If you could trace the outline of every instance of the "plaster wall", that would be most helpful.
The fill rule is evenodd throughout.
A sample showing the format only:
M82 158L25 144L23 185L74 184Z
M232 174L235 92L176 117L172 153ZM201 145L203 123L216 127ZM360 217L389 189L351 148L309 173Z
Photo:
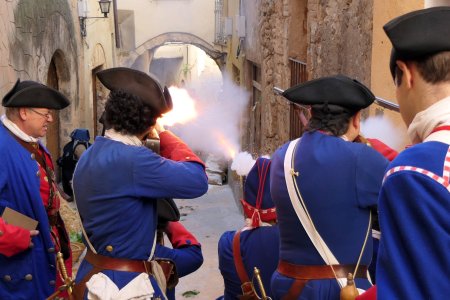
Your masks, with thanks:
M390 55L392 46L382 27L393 18L415 10L424 8L424 0L400 0L396 1L382 0L374 0L373 15L372 54L370 74L370 85L371 89L376 96L397 104L395 92L395 88L389 67ZM400 140L396 145L392 144L391 146L401 150L410 142L406 135L406 128L400 114L391 110L382 108L373 104L370 108L370 116L381 116L392 125L399 134L397 140Z
M90 129L91 136L93 139L94 129L95 126L100 127L98 120L103 110L106 99L109 92L100 84L96 84L98 79L94 77L95 72L116 66L116 53L113 18L114 18L112 6L107 18L86 19L86 36L82 38L80 45L83 58L80 70L80 92L83 96L80 101L80 105L77 111L77 126ZM97 0L87 0L88 8L88 16L97 17L102 16Z
M14 1L0 1L0 38L3 42L0 45L0 92L2 96L10 89L18 78L22 80L33 80L46 84L49 67L53 56L57 53L56 70L59 81L59 90L69 98L71 105L59 114L61 129L59 133L61 139L69 133L65 128L73 128L75 112L80 106L79 82L80 54L79 43L76 38L80 33L75 23L76 17L76 1L68 1L46 0L39 1L27 0L16 0Z
M53 59L56 66L57 88L72 102L69 107L59 112L59 128L57 134L60 148L70 139L69 135L74 128L84 127L90 129L92 135L93 117L93 100L91 70L100 65L110 67L114 65L114 48L112 30L112 18L88 20L86 39L81 36L78 14L78 0L63 1L59 0L14 0L12 1L0 1L0 67L0 97L10 90L17 79L26 80L32 80L47 84L49 71ZM89 15L95 14L100 15L98 1L91 0L87 1L91 8ZM0 106L0 114L5 110Z
M208 0L176 0L172 1L154 0L118 0L118 10L133 10L135 22L135 49L150 39L164 33L171 32L187 32L192 33L206 41L212 43L214 40L214 1Z

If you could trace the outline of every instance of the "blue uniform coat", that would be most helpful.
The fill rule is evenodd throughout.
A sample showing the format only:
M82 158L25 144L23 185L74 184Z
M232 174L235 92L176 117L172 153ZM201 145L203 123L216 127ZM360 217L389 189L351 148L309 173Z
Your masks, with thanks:
M376 206L379 191L388 162L382 155L364 144L348 142L338 137L330 136L317 131L304 134L294 154L295 170L299 172L297 183L306 205L316 228L340 264L356 264L363 245L368 226L370 209ZM299 265L322 265L326 264L313 245L297 217L288 194L284 173L284 159L288 144L284 144L273 156L271 171L271 194L277 208L278 222L280 229L280 260ZM339 286L335 279L327 280L312 280L307 283L299 299L339 299ZM275 299L280 299L289 289L294 280L275 272L272 278L272 291ZM372 256L372 239L369 238L360 264L369 266ZM356 279L357 288L367 289L370 285L368 280Z
M250 279L253 277L254 267L258 267L267 296L272 296L270 285L270 279L278 264L279 242L279 230L277 225L273 226L264 226L249 230L242 231L240 237L240 246L243 264ZM236 231L227 231L221 237L218 244L219 268L224 279L225 290L224 293L224 300L238 299L237 296L242 294L241 283L236 270L233 254L233 239ZM259 292L259 288L255 279L254 284Z
M390 164L380 195L379 213L381 232L382 232L377 267L377 287L379 299L447 299L450 293L450 187L449 183L450 167L450 145L440 142L434 141L419 144L405 150Z
M157 219L156 214L156 198L168 197L177 198L194 198L202 195L208 190L207 179L202 163L189 161L179 162L163 158L144 147L126 145L120 142L101 137L97 137L94 144L83 154L75 170L73 182L77 205L86 231L92 244L99 254L113 257L140 260L147 260L150 256L155 235ZM139 274L125 272L111 271L103 271L120 289ZM78 272L76 282L80 281L93 267L88 263L83 261ZM161 135L161 151L166 140L173 141L182 148L187 146L177 139L169 136L165 133ZM153 277L151 277L156 296L162 295ZM186 150L186 159L196 156L191 152ZM112 251L107 251L107 246L112 246Z
M5 207L9 207L38 221L39 234L31 240L35 246L9 258L0 254L0 299L4 300L31 299L45 299L55 291L56 266L55 248L50 235L50 228L47 215L40 194L40 176L38 172L38 164L32 157L30 152L17 142L0 121L0 213L2 213Z

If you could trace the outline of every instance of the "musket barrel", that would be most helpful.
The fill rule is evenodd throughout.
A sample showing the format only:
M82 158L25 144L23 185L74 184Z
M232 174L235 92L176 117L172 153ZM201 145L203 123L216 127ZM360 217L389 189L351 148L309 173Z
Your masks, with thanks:
M400 112L399 105L395 103L389 101L381 98L379 97L375 97L375 103L376 103L381 106L388 109L398 112Z

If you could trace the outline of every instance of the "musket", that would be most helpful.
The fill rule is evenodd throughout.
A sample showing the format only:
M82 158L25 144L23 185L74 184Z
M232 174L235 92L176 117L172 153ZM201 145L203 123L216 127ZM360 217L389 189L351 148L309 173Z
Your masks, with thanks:
M375 101L374 102L378 104L378 105L391 110L393 111L400 112L400 109L398 104L391 102L387 100L383 99L379 97L375 97Z
M384 99L376 96L374 102L380 106L396 112L400 112L399 105L390 101ZM278 87L273 87L273 90L274 94L279 95L283 95L281 94L285 91ZM299 106L306 108L308 107L301 105L300 105Z

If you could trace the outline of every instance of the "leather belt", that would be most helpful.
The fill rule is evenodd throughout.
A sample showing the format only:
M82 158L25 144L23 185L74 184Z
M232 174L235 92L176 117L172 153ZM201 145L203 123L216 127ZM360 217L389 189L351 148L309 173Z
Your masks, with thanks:
M88 249L85 258L90 264L99 269L106 270L111 270L129 272L134 272L152 274L152 269L150 261L125 259L109 257L93 253L90 249Z
M79 283L75 284L72 295L75 300L80 300L84 299L86 288L86 283L93 275L98 273L104 270L110 270L130 272L136 272L143 273L152 274L152 269L149 261L124 259L109 257L97 254L95 254L88 248L85 258L93 267L91 271L84 276Z
M281 274L288 277L303 280L326 279L334 279L336 278L333 272L334 271L338 278L347 278L348 273L352 273L354 278L367 278L367 266L360 265L355 275L354 273L356 265L331 265L333 267L333 270L331 269L330 265L298 265L292 264L285 261L280 260L278 266L277 271Z

